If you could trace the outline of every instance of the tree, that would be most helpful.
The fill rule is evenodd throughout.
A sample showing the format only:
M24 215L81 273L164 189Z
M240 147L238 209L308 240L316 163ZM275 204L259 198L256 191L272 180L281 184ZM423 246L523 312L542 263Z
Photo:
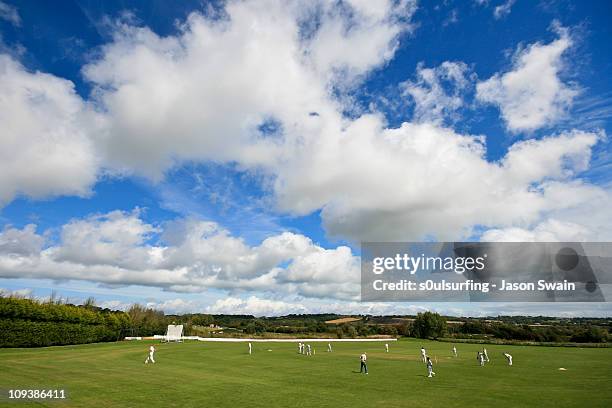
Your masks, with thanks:
M342 339L344 335L342 327L337 327L336 332L337 337L340 339Z
M423 313L419 313L413 323L413 333L415 337L422 338L435 338L442 337L446 332L447 328L445 319L437 313L429 312L425 312Z
M352 325L348 324L344 327L346 335L350 338L354 338L357 337L358 334L356 328Z

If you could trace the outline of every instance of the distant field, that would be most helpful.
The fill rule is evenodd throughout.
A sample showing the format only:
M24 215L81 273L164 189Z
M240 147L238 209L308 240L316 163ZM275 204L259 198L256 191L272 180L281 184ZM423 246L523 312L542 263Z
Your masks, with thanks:
M486 346L492 361L487 367L479 367L475 359L479 344L457 344L459 358L450 358L451 344L410 339L392 343L390 353L386 354L382 343L334 343L334 353L325 353L326 344L314 344L316 355L308 357L297 354L297 347L290 343L253 343L253 355L248 355L245 343L207 343L157 344L156 365L143 365L150 341L84 345L31 349L0 349L0 388L66 388L69 398L66 402L9 403L2 406L99 407L408 407L612 407L612 349L593 349L517 346ZM426 368L419 360L419 349L423 344L436 362L436 378L426 378ZM358 356L363 350L368 353L370 375L360 375ZM507 367L502 351L509 351L514 357L514 366Z
M346 318L342 318L331 320L325 321L326 324L340 324L354 322L362 320L360 319L362 318L344 317Z

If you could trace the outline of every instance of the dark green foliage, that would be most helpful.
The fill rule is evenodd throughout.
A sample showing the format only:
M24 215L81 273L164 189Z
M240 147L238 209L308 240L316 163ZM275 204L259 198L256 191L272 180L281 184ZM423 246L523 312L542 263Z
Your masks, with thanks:
M608 336L606 331L601 328L593 326L588 326L576 331L572 336L570 340L573 342L586 343L598 343L605 342Z
M602 319L595 321L598 325L590 324L590 321L577 318L570 321L556 321L552 320L539 323L527 324L528 318L523 317L509 318L505 317L494 321L488 320L468 319L462 324L453 326L450 330L450 336L454 338L481 339L493 338L497 339L555 343L575 342L582 343L598 343L608 341L608 331L605 325L606 321Z
M429 312L425 312L423 313L419 313L413 323L413 336L420 338L434 338L443 337L447 329L446 319L437 313Z
M115 341L121 338L129 326L128 316L122 312L103 311L95 307L91 299L83 306L76 306L54 301L43 303L34 300L6 297L0 297L0 347L30 347Z
M93 325L59 322L50 322L30 321L14 319L0 319L0 347L34 347L77 344L100 342L117 341L120 332L108 326L102 325Z

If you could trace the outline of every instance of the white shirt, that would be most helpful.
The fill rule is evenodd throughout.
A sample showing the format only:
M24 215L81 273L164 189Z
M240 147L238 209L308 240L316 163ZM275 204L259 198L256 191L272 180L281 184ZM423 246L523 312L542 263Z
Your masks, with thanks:
M149 353L154 353L155 351L155 350L154 346L150 346L149 351L151 352Z
M367 358L366 354L364 352L361 356L360 354L360 361L362 362L366 362Z

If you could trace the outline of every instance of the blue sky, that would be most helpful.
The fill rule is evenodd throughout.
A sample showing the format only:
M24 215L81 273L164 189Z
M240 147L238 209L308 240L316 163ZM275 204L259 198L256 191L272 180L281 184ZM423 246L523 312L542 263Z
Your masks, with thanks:
M351 1L331 2L69 1L56 3L1 0L0 5L0 109L2 152L0 156L0 287L44 297L52 290L77 301L92 294L104 305L122 307L136 300L171 312L198 311L273 314L310 311L408 313L428 308L458 314L500 313L610 315L608 305L547 305L395 304L358 304L358 254L361 240L611 240L610 142L612 105L610 25L612 6L606 1Z

